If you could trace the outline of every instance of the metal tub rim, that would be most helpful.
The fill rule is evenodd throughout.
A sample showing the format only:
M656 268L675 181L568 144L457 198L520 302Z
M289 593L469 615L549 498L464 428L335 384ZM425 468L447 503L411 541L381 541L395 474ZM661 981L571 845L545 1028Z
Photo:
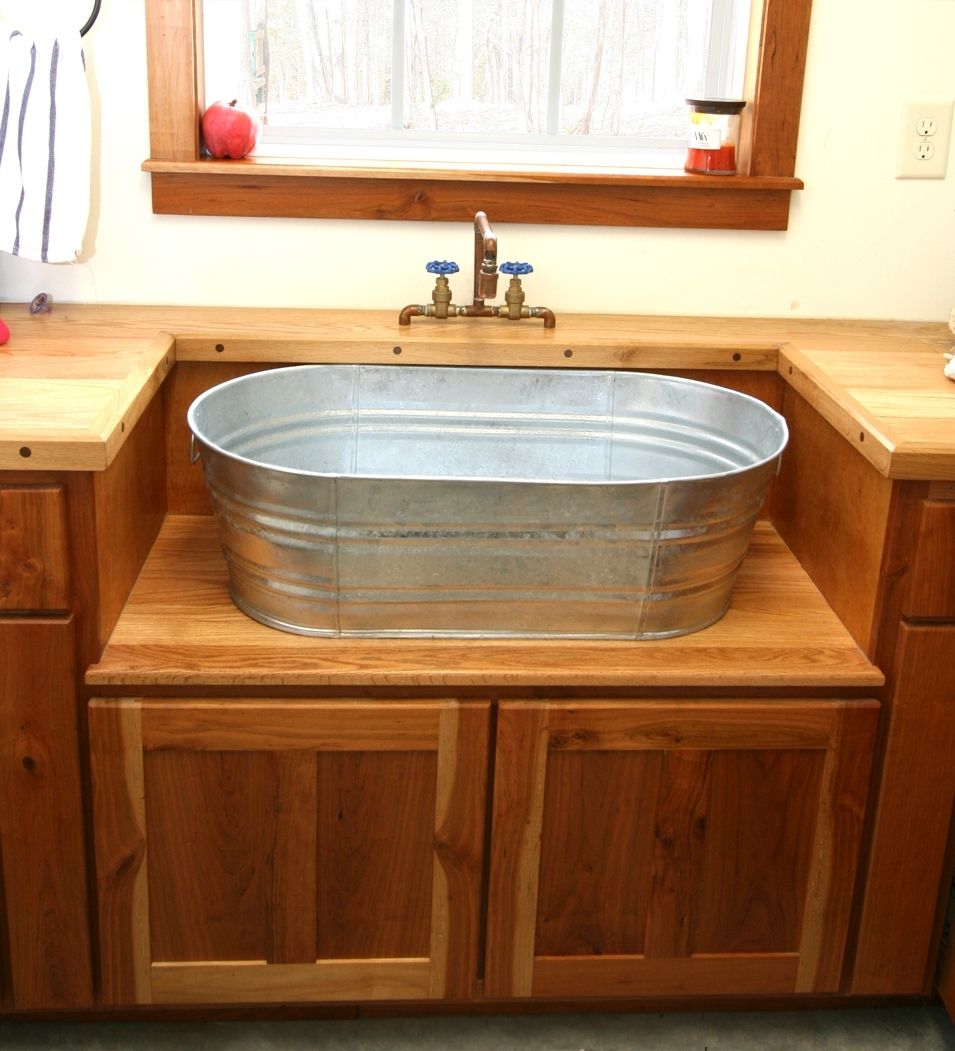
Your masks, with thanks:
M755 470L780 458L788 443L789 433L786 419L768 404L749 394L700 380L628 369L576 369L535 367L426 365L361 365L330 363L315 363L258 370L217 384L196 397L188 409L187 420L190 432L190 459L194 464L199 457L195 449L197 443L238 464L294 477L335 479L342 478L370 480L400 478L407 481L430 482L475 482L514 485L543 486L623 487L650 484L667 484L728 479ZM750 405L774 423L779 432L776 447L761 458L723 470L679 475L656 475L646 478L591 479L518 477L491 475L435 475L404 473L397 475L357 471L320 471L289 467L245 456L230 449L204 434L197 418L205 401L225 395L231 388L253 382L267 374L298 372L303 373L331 369L373 369L377 371L437 370L461 373L568 374L578 378L616 376L638 377L654 384L720 392L735 401Z

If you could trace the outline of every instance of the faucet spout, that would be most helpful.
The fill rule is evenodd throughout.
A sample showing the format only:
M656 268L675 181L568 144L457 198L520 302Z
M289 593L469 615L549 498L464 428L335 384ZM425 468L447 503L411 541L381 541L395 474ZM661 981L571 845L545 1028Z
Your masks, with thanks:
M491 227L486 212L477 211L474 221L475 238L474 259L474 288L473 307L483 307L486 299L496 298L498 281L497 260L497 238Z

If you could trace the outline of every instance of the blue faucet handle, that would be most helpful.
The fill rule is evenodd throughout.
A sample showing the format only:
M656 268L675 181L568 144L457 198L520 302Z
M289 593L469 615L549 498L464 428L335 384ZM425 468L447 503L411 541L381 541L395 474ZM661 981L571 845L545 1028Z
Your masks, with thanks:
M428 273L440 275L444 275L453 274L459 272L459 267L456 262L445 260L442 261L434 260L427 263L425 268Z
M500 272L511 275L522 276L533 272L534 268L529 262L503 262L499 268Z

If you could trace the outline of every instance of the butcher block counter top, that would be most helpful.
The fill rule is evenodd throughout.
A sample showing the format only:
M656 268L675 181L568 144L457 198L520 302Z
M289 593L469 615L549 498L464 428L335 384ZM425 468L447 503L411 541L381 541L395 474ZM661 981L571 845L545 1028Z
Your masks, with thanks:
M5 305L2 310L12 335L0 352L0 470L105 470L176 361L369 363L531 367L773 371L780 374L886 478L955 481L955 384L943 377L944 354L955 341L943 323L701 318L560 313L553 331L530 319L516 324L487 319L413 320L409 327L398 326L397 311L204 308L56 304L48 314L31 315L25 305Z

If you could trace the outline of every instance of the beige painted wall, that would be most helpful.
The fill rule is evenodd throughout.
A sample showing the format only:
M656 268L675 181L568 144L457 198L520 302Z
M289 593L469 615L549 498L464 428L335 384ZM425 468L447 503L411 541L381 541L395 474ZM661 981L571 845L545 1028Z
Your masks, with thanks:
M550 227L495 223L503 258L528 259L537 267L526 283L529 300L562 311L730 315L858 317L945 320L955 302L955 150L950 152L948 178L936 181L896 181L894 174L900 103L904 100L955 99L955 0L815 0L797 168L807 187L795 195L789 231L780 233ZM0 254L0 300L23 301L43 290L64 301L395 307L427 297L431 283L422 266L430 258L456 258L463 264L455 298L469 299L470 227L466 224L165 217L151 215L148 177L139 170L148 148L143 0L104 0L99 22L86 41L94 93L94 205L85 261L73 266L45 266ZM55 0L74 13L86 0ZM10 18L18 0L5 0L0 12ZM42 0L24 0L35 15Z

